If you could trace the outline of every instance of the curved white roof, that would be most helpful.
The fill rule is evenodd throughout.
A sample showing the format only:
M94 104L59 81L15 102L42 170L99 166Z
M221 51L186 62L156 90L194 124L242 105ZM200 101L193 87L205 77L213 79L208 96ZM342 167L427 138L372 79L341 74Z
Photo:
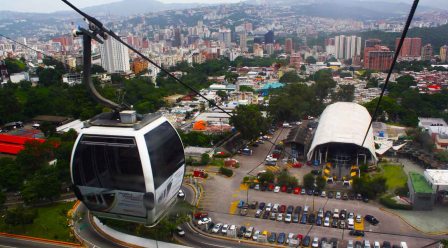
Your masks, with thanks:
M319 119L319 123L316 131L309 151L307 155L309 161L311 159L315 148L320 145L333 142L342 143L349 143L361 146L368 126L369 126L371 119L370 115L366 108L358 104L350 102L337 102L326 107ZM369 150L374 159L376 160L374 141L372 128L370 128L365 142L363 147Z

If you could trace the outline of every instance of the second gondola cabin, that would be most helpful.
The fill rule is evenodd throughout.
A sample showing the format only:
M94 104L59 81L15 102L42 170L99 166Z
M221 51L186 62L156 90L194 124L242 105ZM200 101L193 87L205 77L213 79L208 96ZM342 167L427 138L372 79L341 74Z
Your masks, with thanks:
M75 194L95 216L142 223L146 225L154 225L174 203L178 192L181 186L185 170L185 159L183 146L179 135L166 118L160 115L149 115L141 120L137 119L134 111L123 111L116 120L112 113L104 113L86 123L87 127L82 129L77 139L72 153L71 166L72 180L75 186Z

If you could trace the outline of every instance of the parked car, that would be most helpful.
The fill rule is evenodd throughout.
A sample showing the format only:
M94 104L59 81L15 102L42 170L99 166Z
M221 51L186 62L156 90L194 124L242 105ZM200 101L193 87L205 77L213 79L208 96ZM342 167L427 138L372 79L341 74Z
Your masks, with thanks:
M382 248L391 248L391 243L388 241L383 241Z
M246 230L247 230L245 226L241 226L238 231L237 234L238 237L242 238L246 232Z
M268 242L273 243L276 241L276 236L277 236L275 232L271 232L271 233L268 238Z
M242 200L240 200L237 206L238 208L242 208L244 206L245 202Z
M305 195L306 193L306 191L303 187L301 190L301 195Z
M273 211L270 215L270 219L272 220L276 220L276 213L274 212Z
M294 233L289 233L286 240L286 244L289 244L291 240L293 240L295 237Z
M222 229L220 228L224 225L222 223L218 223L213 227L212 232L213 233L220 233L218 232Z
M341 229L345 229L346 228L346 224L345 220L340 220L339 223L339 228Z
M349 193L348 196L350 200L354 200L355 198L355 194L353 193Z
M348 240L347 248L354 248L354 244L353 240Z
M280 186L275 186L274 191L274 193L276 193L280 192Z
M311 243L311 239L310 236L305 236L302 240L302 247L309 247Z
M268 219L270 214L270 212L269 211L265 211L262 216L263 219Z
M364 242L363 247L366 248L371 248L371 246L369 240L364 240Z
M200 225L207 224L211 222L211 218L207 217L205 217L203 218L198 221L198 225Z
M312 213L309 215L308 222L308 223L312 224L315 223L315 215L316 214Z
M321 197L326 197L327 196L326 191L322 191L321 193Z
M224 224L221 229L221 233L225 235L226 235L229 228L229 225L228 224Z
M265 209L265 211L270 212L271 212L272 208L272 203L267 203Z
M362 200L362 195L358 193L356 196L356 200Z
M272 212L278 212L279 208L280 205L276 203L277 204L273 204L275 205L272 207Z
M318 237L314 237L312 243L312 247L314 248L318 248L319 246L319 241Z
M319 196L320 194L320 190L316 189L315 189L313 193L315 197L316 196Z
M183 229L181 228L183 227L177 226L176 229L176 233L181 237L185 236L185 233Z
M285 243L286 235L286 234L282 232L282 233L279 234L277 239L277 243L279 244L283 244Z
M297 206L294 210L294 213L296 213L300 214L302 209L302 207L301 206Z
M301 218L300 223L302 224L306 224L307 222L307 215L308 214L304 213Z
M330 225L330 221L329 217L325 217L324 221L324 225L325 227L329 227Z
M352 236L357 236L364 237L365 233L364 235L364 231L358 230L352 230L348 233Z
M242 208L240 211L240 215L242 216L246 216L248 212L248 209L246 208Z
M339 219L344 220L345 220L347 215L347 211L344 209L345 210L341 210L339 215Z
M248 229L247 227L246 233L245 231L244 237L249 239L250 238L251 238L254 231L254 227L249 227Z
M250 205L251 210L252 209L256 209L257 205L258 205L258 201L252 201Z
M324 215L324 217L326 217L330 218L332 214L333 213L329 210L327 210Z
M338 226L338 220L336 219L332 219L332 227L337 228Z
M289 205L287 208L286 213L291 214L293 213L294 207L295 206Z
M345 193L343 193L342 199L344 200L348 200L349 198L348 199L348 195L345 191Z
M256 218L260 218L262 214L262 210L258 209L259 210L256 210L255 216Z
M362 218L361 215L357 214L359 215L356 215L356 221L357 223L361 223L362 222Z
M364 196L362 200L364 201L362 202L368 203L369 201L368 197L366 196Z
M335 199L341 199L341 193L340 192L336 192Z
M252 236L252 240L255 241L259 240L258 239L258 237L261 233L261 231L260 230L256 230L253 234Z
M260 186L261 185L257 184L254 186L254 190L260 190Z
M317 226L321 226L322 224L322 217L318 216L316 219L316 224Z
M362 248L362 245L361 240L360 242L359 240L355 242L355 248Z
M332 197L333 199L334 195L332 191L329 191L327 197L331 199Z
M364 218L365 220L369 222L369 223L373 225L377 225L379 222L374 216L370 215L366 215Z
M378 241L374 241L373 248L380 248L380 243Z
M317 215L319 217L323 218L324 216L324 212L322 208L319 208Z
M286 209L286 206L285 205L281 205L279 209L280 214L281 213L285 213Z
M180 189L177 196L182 199L185 198L185 194L182 189Z
M287 223L291 223L292 219L292 215L290 214L286 214L285 217L284 222Z
M260 202L260 205L259 203L258 207L260 210L264 210L266 204L264 202Z
M294 223L298 223L299 221L299 214L298 213L294 213L292 216L292 222Z
M277 217L277 221L283 221L283 213L278 213Z

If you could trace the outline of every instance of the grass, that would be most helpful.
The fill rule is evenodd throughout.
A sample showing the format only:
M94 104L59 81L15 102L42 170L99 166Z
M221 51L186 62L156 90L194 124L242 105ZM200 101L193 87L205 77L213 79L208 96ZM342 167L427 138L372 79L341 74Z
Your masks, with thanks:
M396 189L405 185L407 181L407 176L403 169L401 165L381 164L380 165L380 166L382 170L378 175L383 177L386 178L386 185L389 191L393 191Z
M70 242L74 242L74 238L70 236L70 230L68 226L67 217L67 213L73 206L75 202L61 202L42 207L37 207L38 211L38 215L33 224L13 226L5 224L3 215L0 218L0 232L23 235L42 238L47 239L63 241Z

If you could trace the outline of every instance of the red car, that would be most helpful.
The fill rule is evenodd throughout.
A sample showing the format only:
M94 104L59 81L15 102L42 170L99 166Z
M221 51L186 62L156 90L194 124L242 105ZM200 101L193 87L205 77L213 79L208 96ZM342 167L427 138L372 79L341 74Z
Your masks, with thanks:
M300 168L304 165L302 163L298 162L297 162L292 165L294 169L295 168Z
M268 189L269 191L273 191L275 187L275 186L272 182L270 185L269 183Z
M201 219L207 217L208 217L208 213L202 212L198 212L194 214L195 219Z
M287 187L288 186L284 185L282 186L281 187L281 192L286 192L287 191Z
M281 205L279 211L281 213L285 213L286 209L286 206L285 205Z
M297 238L301 240L300 241L303 239L303 235L299 233L298 235L297 233Z
M308 161L307 160L306 165L311 166L312 166L312 161Z
M294 194L300 194L301 190L301 188L299 187L295 187L294 190Z

